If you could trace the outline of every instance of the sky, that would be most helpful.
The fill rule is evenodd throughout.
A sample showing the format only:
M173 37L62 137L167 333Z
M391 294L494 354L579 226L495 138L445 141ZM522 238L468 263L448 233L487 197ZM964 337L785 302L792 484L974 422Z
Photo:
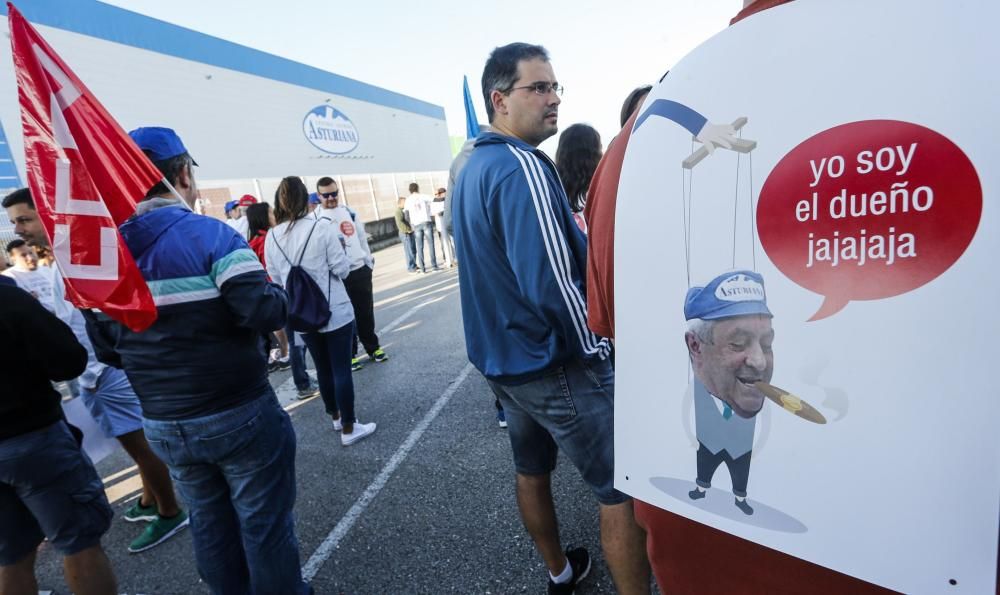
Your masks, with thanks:
M373 0L354 2L310 0L244 0L238 3L193 0L103 0L108 3L178 25L394 91L444 107L450 135L465 135L465 118L462 100L462 75L468 75L479 121L486 124L486 112L479 83L485 61L494 47L519 40L547 47L557 80L566 88L560 108L560 130L581 121L598 129L605 144L618 132L620 106L633 87L656 83L665 71L698 45L727 26L730 19L742 8L743 0L655 1L643 0L556 2L510 0L501 3L430 0L420 3ZM543 144L541 148L554 157L557 136Z

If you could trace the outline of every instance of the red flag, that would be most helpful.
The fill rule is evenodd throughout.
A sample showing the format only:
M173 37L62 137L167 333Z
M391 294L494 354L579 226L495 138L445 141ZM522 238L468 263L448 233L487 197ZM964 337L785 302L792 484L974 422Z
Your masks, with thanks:
M149 327L158 316L152 295L116 227L135 212L136 200L163 177L119 125L13 5L8 3L8 17L21 111L28 181L38 214L48 236L57 263L65 281L68 298L79 308L97 308L137 332Z

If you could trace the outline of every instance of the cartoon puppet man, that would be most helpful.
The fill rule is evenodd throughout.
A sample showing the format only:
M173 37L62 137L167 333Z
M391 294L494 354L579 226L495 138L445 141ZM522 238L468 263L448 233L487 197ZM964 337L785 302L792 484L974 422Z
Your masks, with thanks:
M773 372L773 331L762 276L752 271L731 271L715 278L703 287L694 287L688 290L683 311L689 326L685 338L694 374L695 429L698 442L696 487L688 493L692 500L704 498L717 468L725 462L730 474L736 506L748 516L754 513L746 499L752 449L757 415L763 407L765 396L754 384L758 382L770 383Z

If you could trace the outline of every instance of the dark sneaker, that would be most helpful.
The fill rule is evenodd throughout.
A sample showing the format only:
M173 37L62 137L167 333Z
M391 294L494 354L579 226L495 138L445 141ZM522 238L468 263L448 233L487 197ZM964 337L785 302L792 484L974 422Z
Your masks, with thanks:
M499 427L503 429L508 427L508 425L505 417L505 413L503 409L499 409L497 412L497 419Z
M287 370L291 368L290 357L286 356L287 357L277 359L275 362L278 370L282 371Z
M374 361L379 363L387 361L389 359L387 355L383 349L379 348L374 351L373 356Z
M128 548L129 553L138 553L152 548L164 542L188 526L189 522L188 516L184 511L180 511L175 517L167 519L159 516L153 521L149 523L144 531L141 535L131 542Z
M704 498L706 496L706 492L698 489L695 489L688 492L689 498L693 500Z
M135 501L134 504L123 513L123 519L128 522L139 522L152 521L156 520L158 516L158 512L155 504L147 507L141 506L141 498Z
M351 364L351 368L352 372L358 371L364 368L364 363L357 358L352 358Z
M577 585L587 577L591 568L591 559L588 552L585 548L566 549L566 556L572 569L573 575L569 582L557 584L552 581L550 576L548 583L548 591L549 595L568 595L573 593Z
M319 388L313 384L308 387L303 389L297 389L297 393L296 398L299 400L303 400L311 398L316 396L320 394Z
M735 506L741 510L744 514L748 515L752 515L754 511L752 507L748 503L745 499L741 500L735 497L734 502Z

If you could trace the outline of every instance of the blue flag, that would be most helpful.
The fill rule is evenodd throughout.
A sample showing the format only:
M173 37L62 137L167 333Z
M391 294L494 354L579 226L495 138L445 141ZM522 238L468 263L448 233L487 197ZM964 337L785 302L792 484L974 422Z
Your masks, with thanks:
M480 132L479 126L468 84L467 77L463 75L463 87L467 134L467 138L475 138Z

